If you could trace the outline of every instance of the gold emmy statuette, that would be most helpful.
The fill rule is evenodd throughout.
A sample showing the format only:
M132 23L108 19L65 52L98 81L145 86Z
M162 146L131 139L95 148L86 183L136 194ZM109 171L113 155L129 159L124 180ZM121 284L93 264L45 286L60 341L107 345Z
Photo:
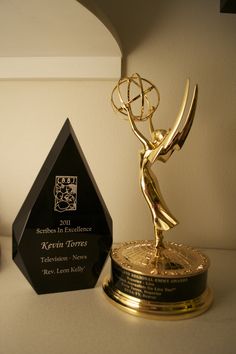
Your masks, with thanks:
M167 130L154 128L153 115L159 105L160 97L158 89L149 81L135 73L131 77L121 78L113 90L111 100L114 109L125 116L133 132L140 141L143 147L140 153L140 165L139 178L141 190L152 216L154 231L154 240L132 241L120 244L111 251L111 277L104 282L103 289L110 300L120 308L132 314L164 319L180 319L193 317L202 313L208 309L212 302L212 292L207 286L207 274L209 266L209 259L199 251L188 246L163 240L163 233L177 225L177 221L168 208L162 196L158 182L152 170L152 165L156 162L166 162L175 150L181 149L187 137L193 122L197 101L197 86L195 86L191 102L187 113L185 115L189 91L189 79L187 82L180 111L172 128ZM143 122L147 124L149 140L145 133L138 128L138 124Z

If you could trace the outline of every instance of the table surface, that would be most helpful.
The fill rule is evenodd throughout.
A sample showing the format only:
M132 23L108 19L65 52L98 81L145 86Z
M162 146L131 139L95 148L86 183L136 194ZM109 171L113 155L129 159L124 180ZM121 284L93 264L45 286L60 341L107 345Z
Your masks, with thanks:
M209 354L236 354L236 281L235 277L236 261L236 251L231 250L203 250L211 259L211 266L209 272L209 284L214 293L214 302L211 308L204 314L192 319L176 321L167 321L151 320L130 315L116 308L106 299L101 286L104 273L108 273L110 266L108 262L98 282L97 286L93 289L42 295L37 295L11 259L11 237L1 237L0 300L0 354L39 354L43 353L58 354L77 353L82 354L131 353L191 354L195 353Z

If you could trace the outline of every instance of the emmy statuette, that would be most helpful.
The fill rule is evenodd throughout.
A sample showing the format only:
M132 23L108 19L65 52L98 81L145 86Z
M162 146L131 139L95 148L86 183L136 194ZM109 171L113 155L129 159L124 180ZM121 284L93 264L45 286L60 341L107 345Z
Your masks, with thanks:
M207 284L207 274L209 266L209 260L203 253L191 247L164 240L164 232L176 226L178 222L172 214L166 204L161 193L158 181L152 170L153 164L157 162L167 162L173 152L181 149L187 137L192 125L196 108L198 88L195 86L187 114L185 114L189 93L189 79L187 82L181 107L178 115L171 129L155 129L153 120L153 116L160 102L160 95L158 89L149 81L135 73L131 77L121 78L113 90L111 100L113 108L124 116L128 122L133 132L141 143L143 148L140 153L140 161L139 178L141 190L152 216L154 240L141 240L125 242L114 247L111 253L111 274L110 279L106 279L103 285L104 290L109 299L120 308L132 314L162 319L182 319L196 316L207 310L212 302L212 293ZM142 123L148 125L149 139L137 125Z

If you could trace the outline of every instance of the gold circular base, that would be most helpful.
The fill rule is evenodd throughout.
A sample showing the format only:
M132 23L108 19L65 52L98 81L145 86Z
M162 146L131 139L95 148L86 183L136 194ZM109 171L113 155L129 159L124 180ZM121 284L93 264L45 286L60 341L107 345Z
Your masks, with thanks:
M176 302L162 302L142 300L126 294L115 288L111 280L105 280L103 284L103 289L106 294L111 301L115 305L119 308L133 315L150 318L164 320L175 320L186 319L194 317L200 315L208 309L212 303L213 299L212 291L208 288L204 291L202 295L194 299Z

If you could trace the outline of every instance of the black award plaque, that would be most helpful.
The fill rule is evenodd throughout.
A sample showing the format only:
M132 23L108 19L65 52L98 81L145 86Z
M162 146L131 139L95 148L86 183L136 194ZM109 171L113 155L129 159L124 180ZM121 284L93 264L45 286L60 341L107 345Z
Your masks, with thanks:
M112 243L112 220L87 163L69 120L67 119L58 136L13 224L13 260L38 294L67 291L94 287L98 279L111 247Z

